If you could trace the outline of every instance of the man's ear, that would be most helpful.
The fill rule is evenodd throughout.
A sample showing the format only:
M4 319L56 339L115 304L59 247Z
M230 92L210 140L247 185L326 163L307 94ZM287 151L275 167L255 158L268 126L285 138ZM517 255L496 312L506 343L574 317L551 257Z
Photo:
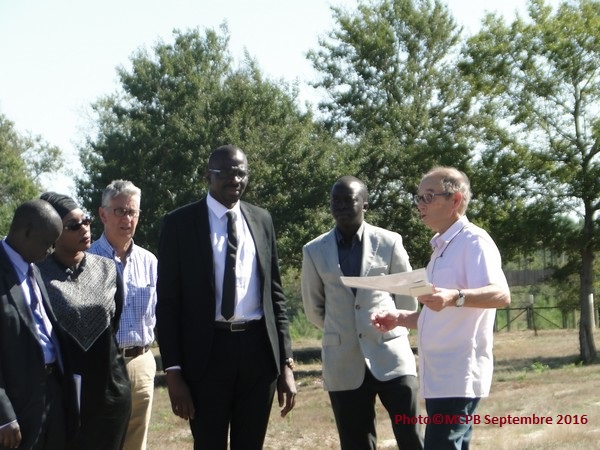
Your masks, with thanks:
M105 223L106 217L106 211L104 207L100 206L98 209L98 215L103 223Z
M452 195L452 199L454 208L458 209L456 210L460 209L461 204L463 199L463 196L461 192L458 191L453 194Z
M367 202L363 202L363 211L367 211L369 206L369 203Z

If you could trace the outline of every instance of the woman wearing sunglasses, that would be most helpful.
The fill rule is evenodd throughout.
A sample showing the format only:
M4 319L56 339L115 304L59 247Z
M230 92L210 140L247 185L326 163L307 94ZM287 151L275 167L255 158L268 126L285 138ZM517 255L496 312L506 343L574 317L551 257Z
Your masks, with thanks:
M55 315L71 339L68 349L74 372L81 376L80 407L81 426L75 441L75 449L80 450L117 450L121 448L130 414L131 401L129 380L122 357L119 353L115 337L122 309L122 284L112 260L85 252L91 246L90 219L70 197L48 191L40 197L51 204L62 218L63 230L55 245L54 253L39 265Z

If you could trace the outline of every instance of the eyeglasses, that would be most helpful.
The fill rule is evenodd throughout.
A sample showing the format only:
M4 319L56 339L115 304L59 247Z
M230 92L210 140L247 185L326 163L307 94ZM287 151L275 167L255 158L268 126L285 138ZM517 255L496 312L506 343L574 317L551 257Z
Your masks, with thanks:
M426 204L430 204L434 199L437 196L449 196L454 194L452 193L447 192L443 193L426 193L422 195L415 194L413 197L413 201L415 205L417 205L422 201Z
M138 217L141 211L140 209L135 209L117 208L113 208L113 211L116 216L121 217L130 216L128 217L134 218Z
M215 174L222 179L229 179L234 177L242 179L246 178L249 174L249 170L237 169L208 169L209 172Z
M85 217L79 222L71 223L64 225L63 230L75 231L79 230L82 226L88 226L92 223L92 219L89 217Z

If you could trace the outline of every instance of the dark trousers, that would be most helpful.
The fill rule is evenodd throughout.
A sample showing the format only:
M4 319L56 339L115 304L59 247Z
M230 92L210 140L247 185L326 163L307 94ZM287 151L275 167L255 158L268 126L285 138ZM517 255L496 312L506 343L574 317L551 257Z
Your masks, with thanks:
M360 387L354 390L340 391L330 391L329 395L340 439L341 449L346 450L354 449L358 450L370 449L375 450L377 445L375 403L377 395L387 411L391 421L395 437L399 447L404 450L409 449L422 450L423 444L418 425L400 421L394 420L396 415L417 416L417 378L411 375L399 377L388 381L378 381L366 368L364 381Z
M428 418L433 417L438 414L447 419L438 424L429 424L426 426L425 439L425 449L432 450L468 450L472 434L473 428L472 423L462 419L473 415L478 404L480 398L436 398L436 399L425 399ZM461 418L461 420L454 420L454 418Z
M215 450L227 448L228 432L231 449L256 450L262 449L268 424L277 381L277 373L268 337L264 325L247 331L234 332L223 330L215 330L209 365L201 381L189 383L195 407L195 418L189 422L194 439L194 450L205 449Z
M60 376L56 368L53 373L47 375L46 384L46 398L43 423L41 431L37 441L32 448L34 450L50 450L63 449L67 448L66 435L65 408L63 398L63 393Z

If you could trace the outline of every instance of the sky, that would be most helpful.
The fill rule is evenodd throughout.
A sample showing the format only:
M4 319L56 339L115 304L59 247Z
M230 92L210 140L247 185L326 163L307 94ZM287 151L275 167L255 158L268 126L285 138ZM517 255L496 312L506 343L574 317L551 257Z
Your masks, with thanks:
M77 171L78 162L75 149L90 128L89 106L101 97L114 93L119 87L116 70L120 66L127 68L132 55L139 49L151 50L158 41L171 42L174 30L217 28L226 21L230 35L230 49L237 62L241 61L246 50L258 63L266 77L298 83L301 101L317 102L316 94L308 84L316 75L306 57L307 50L318 48L318 38L334 27L330 6L354 10L359 0L74 0L0 0L0 113L12 121L19 133L41 136L43 140L62 149L70 162L69 167ZM496 12L511 20L517 11L524 14L526 0L445 0L455 19L469 33L476 32L485 12ZM50 187L72 195L74 187L69 175L59 174L45 182L55 184Z

